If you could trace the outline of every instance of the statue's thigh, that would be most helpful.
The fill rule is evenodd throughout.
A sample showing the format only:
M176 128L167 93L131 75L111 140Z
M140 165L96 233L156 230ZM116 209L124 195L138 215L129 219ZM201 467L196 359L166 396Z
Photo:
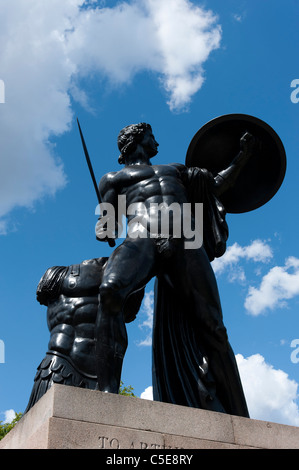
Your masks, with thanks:
M102 282L102 284L108 284L113 285L115 289L128 291L131 292L145 286L155 274L156 268L156 264L155 247L152 239L148 238L139 238L135 239L127 239L116 249L108 260Z

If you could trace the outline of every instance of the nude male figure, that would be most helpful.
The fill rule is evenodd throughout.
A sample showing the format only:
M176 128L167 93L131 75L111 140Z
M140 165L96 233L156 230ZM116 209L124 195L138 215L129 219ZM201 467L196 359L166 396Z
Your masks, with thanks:
M128 296L142 288L155 276L163 273L175 288L182 291L183 295L192 296L196 294L200 301L200 309L193 314L203 323L216 349L227 348L228 343L226 330L223 324L219 296L216 281L204 246L193 250L184 249L184 234L179 238L174 236L174 221L170 222L169 232L166 237L161 231L161 212L157 211L157 206L163 203L168 206L177 202L183 211L183 205L189 202L188 188L190 169L181 164L161 165L152 165L151 160L158 152L158 145L148 124L141 123L124 128L119 135L118 143L121 154L119 162L125 165L120 171L106 174L100 181L99 189L103 203L111 203L117 212L118 196L126 196L127 209L134 203L135 214L127 214L129 229L128 235L122 244L115 249L108 261L100 288L100 302L96 325L96 363L99 387L103 391L117 393L119 386L122 364L127 345L127 336L123 313L123 306ZM210 191L217 197L232 184L249 156L252 137L246 133L241 140L241 150L230 166L214 178L209 176ZM96 230L98 240L107 241L108 237L105 224L99 218ZM152 233L152 227L158 227L156 233ZM116 237L118 229L116 224L115 229Z

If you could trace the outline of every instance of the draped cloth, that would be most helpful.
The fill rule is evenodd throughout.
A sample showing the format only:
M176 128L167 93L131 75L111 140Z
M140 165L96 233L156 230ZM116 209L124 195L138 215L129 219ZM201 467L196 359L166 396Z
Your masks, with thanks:
M154 400L226 413L240 416L249 417L245 399L234 354L226 336L226 330L222 322L222 314L220 304L216 313L224 340L220 344L207 326L199 320L201 307L200 302L201 296L205 294L200 291L200 284L198 288L198 293L185 293L180 289L175 288L169 281L169 275L164 273L157 277L155 288L155 300L153 334L153 388ZM224 208L212 192L213 184L212 175L207 171L195 168L189 169L188 182L189 195L191 203L204 202L203 245L201 250L205 250L210 261L220 256L225 252L228 233ZM192 250L186 250L185 256L192 256ZM210 281L217 283L213 275Z

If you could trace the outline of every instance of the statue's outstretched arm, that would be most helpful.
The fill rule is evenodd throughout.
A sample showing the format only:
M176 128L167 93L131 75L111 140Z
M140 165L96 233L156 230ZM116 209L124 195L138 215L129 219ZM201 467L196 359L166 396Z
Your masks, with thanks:
M253 148L255 144L255 139L250 133L246 132L240 139L240 151L236 157L233 160L230 166L219 173L214 177L215 187L215 195L219 196L231 187L233 186L243 168L252 154Z

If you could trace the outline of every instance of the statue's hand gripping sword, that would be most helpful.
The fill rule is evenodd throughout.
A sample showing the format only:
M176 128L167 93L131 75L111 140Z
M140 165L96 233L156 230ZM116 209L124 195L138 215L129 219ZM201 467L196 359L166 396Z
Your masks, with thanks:
M77 117L77 122L83 147L84 152L86 160L90 173L93 183L97 197L99 204L101 204L101 199L97 183L95 177L93 169L89 155L86 145L78 118ZM111 239L107 239L110 247L114 247L115 245L115 241Z

